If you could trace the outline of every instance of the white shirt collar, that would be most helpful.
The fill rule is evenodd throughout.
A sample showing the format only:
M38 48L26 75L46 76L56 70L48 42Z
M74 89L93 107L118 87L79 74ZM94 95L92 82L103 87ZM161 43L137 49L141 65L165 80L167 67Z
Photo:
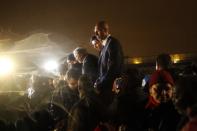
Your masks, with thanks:
M107 43L108 38L112 35L109 34L103 41L102 39L102 44L104 47Z
M84 58L82 63L84 63L84 62L88 55L87 54Z

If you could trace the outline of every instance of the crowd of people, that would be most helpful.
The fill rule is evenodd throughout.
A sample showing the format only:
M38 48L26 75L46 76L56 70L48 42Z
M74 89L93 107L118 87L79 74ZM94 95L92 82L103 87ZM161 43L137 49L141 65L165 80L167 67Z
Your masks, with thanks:
M92 54L88 53L86 49L82 47L77 47L72 53L68 54L66 61L67 69L66 74L65 72L61 72L59 77L50 81L48 84L44 84L46 90L42 90L39 95L30 100L29 106L32 107L39 101L33 103L34 99L47 99L48 101L36 110L32 111L25 116L11 123L8 123L2 120L0 122L0 130L5 131L89 131L197 131L197 73L196 66L189 67L179 75L174 68L171 68L171 59L169 54L161 54L156 57L156 70L147 78L148 74L141 75L141 72L137 69L130 68L125 68L124 63L124 56L120 42L110 34L108 22L100 21L95 25L94 34L91 39L91 44L99 53L98 57ZM142 85L142 79L146 77L146 81ZM49 97L43 98L45 91ZM45 88L38 85L36 86L40 88Z

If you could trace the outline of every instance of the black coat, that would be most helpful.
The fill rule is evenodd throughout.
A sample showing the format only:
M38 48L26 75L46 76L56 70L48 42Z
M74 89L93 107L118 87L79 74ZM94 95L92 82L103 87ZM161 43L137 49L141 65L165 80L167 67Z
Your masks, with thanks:
M100 54L99 59L99 77L96 82L97 86L97 88L100 88L102 90L101 88L110 88L111 90L111 87L115 78L119 77L121 74L123 66L123 53L122 48L118 40L110 36L107 41L106 45L103 48Z
M102 104L97 96L94 92L91 92L83 98L76 104L75 104L71 110L71 114L68 121L68 130L71 131L93 131L99 123L100 120L102 116L103 110L104 112Z
M84 59L82 65L82 74L86 74L87 75L91 78L92 82L95 82L96 78L97 80L98 74L98 60L97 56L90 54L88 54Z
M178 124L180 121L181 116L178 113L173 104L172 101L169 101L169 102L162 104L161 104L157 107L153 109L147 109L146 112L146 116L144 118L145 122L144 131L147 131L149 129L153 129L155 131L176 131Z

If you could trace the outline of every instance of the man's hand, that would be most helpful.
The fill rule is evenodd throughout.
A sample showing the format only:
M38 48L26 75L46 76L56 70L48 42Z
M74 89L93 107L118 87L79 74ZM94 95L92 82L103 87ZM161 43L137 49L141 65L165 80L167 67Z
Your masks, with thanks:
M94 89L96 93L96 94L100 94L99 88L97 82L95 82L94 85Z

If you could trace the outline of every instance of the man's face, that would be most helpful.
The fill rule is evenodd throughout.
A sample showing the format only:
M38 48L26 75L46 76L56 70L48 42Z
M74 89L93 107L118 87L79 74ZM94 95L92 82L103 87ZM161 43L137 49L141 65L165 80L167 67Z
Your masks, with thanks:
M82 55L78 54L80 53L74 52L74 56L76 60L80 63L82 63L83 62Z
M115 79L113 84L112 91L113 92L116 94L119 94L121 92L125 92L127 87L128 87L128 76L123 76Z
M108 33L108 31L106 31L106 30L101 28L97 26L96 25L94 30L96 37L97 35L99 39L103 40L107 37Z
M71 78L67 80L68 85L70 89L74 90L78 89L78 81L72 78Z
M160 85L156 84L154 85L151 87L150 87L149 91L151 96L159 103L163 103L167 102L172 99L173 93L173 87L169 84L167 84L162 87Z

